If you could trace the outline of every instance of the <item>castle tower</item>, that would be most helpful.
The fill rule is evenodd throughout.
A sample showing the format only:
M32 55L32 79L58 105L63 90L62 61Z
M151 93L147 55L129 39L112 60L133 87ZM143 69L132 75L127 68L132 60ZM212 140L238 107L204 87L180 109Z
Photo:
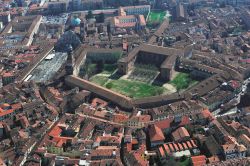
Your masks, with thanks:
M67 59L65 69L67 75L72 75L73 73L74 68L73 70L74 63L73 50L73 49L71 45L70 45L67 52Z

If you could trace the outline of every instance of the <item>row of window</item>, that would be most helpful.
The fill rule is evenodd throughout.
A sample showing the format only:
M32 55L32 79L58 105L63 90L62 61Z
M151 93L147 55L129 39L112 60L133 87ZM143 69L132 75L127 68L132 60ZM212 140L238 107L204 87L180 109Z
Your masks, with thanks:
M136 22L136 19L134 18L132 19L120 19L120 23L131 23Z

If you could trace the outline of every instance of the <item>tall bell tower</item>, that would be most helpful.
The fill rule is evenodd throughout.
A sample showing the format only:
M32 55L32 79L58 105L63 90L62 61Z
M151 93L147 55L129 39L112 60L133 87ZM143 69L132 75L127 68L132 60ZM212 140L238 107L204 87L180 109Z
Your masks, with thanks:
M67 55L67 59L65 69L67 75L72 75L74 70L73 68L74 64L74 62L73 49L71 45L69 45L68 48Z

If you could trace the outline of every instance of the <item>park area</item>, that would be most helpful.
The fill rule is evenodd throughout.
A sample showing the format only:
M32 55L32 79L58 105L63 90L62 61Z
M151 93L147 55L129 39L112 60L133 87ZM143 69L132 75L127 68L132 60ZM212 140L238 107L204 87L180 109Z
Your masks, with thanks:
M164 11L151 11L149 14L147 22L147 25L150 26L157 25L161 23L161 21L162 23L166 14L166 12Z

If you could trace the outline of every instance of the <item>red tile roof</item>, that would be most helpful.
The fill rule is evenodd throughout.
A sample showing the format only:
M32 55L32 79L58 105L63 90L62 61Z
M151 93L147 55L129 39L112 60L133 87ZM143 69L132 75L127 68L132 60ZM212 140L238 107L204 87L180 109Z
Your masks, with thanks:
M186 142L189 148L191 149L193 147L191 143L189 142L191 141L188 141Z
M113 121L116 122L120 122L121 123L127 121L129 117L127 115L121 114L114 114L113 117Z
M165 120L155 122L155 125L162 129L162 130L165 129L170 128L170 125L173 120L173 118L166 118L168 119L163 119Z
M203 117L207 119L212 120L214 119L214 117L211 112L207 109L206 109L201 112L201 113Z
M187 125L191 123L188 116L183 116L180 124L179 125L179 126L183 126Z
M182 143L183 146L185 150L188 149L187 145L185 144L187 143Z
M94 107L100 106L101 107L105 107L109 104L107 102L103 100L98 98L94 98L92 101L91 105Z
M0 117L13 113L15 111L12 109L11 109L4 111L5 110L1 111L0 112Z
M163 145L165 150L167 153L168 154L170 154L170 150L168 146L166 145L168 144L165 144Z
M181 151L184 149L182 145L183 144L178 143L178 145Z
M179 149L176 143L173 143L174 147L176 151L179 151Z
M193 165L194 166L204 166L206 163L206 156L202 155L198 156L195 156L191 157Z
M57 142L56 146L58 147L62 147L63 144L66 143L66 140L61 139Z
M165 139L164 135L161 129L155 125L153 125L149 127L149 132L150 140L151 142L158 141L164 141Z
M170 148L171 152L175 152L175 150L172 144L168 144Z
M197 147L197 146L194 141L195 140L191 140L191 142L193 146L193 147Z
M56 126L49 132L49 136L53 137L57 137L61 134L62 130L60 127Z
M175 131L172 133L172 135L175 141L179 141L187 137L191 137L190 136L187 130L185 129L187 128L181 127L179 128Z
M161 148L160 146L159 151L161 155L161 157L165 157L165 155L164 151L162 147Z
M132 140L132 144L138 144L138 140L134 138Z
M127 143L126 146L128 152L132 151L132 143Z
M11 104L6 103L4 103L0 105L0 108L5 109L11 106L9 105Z

